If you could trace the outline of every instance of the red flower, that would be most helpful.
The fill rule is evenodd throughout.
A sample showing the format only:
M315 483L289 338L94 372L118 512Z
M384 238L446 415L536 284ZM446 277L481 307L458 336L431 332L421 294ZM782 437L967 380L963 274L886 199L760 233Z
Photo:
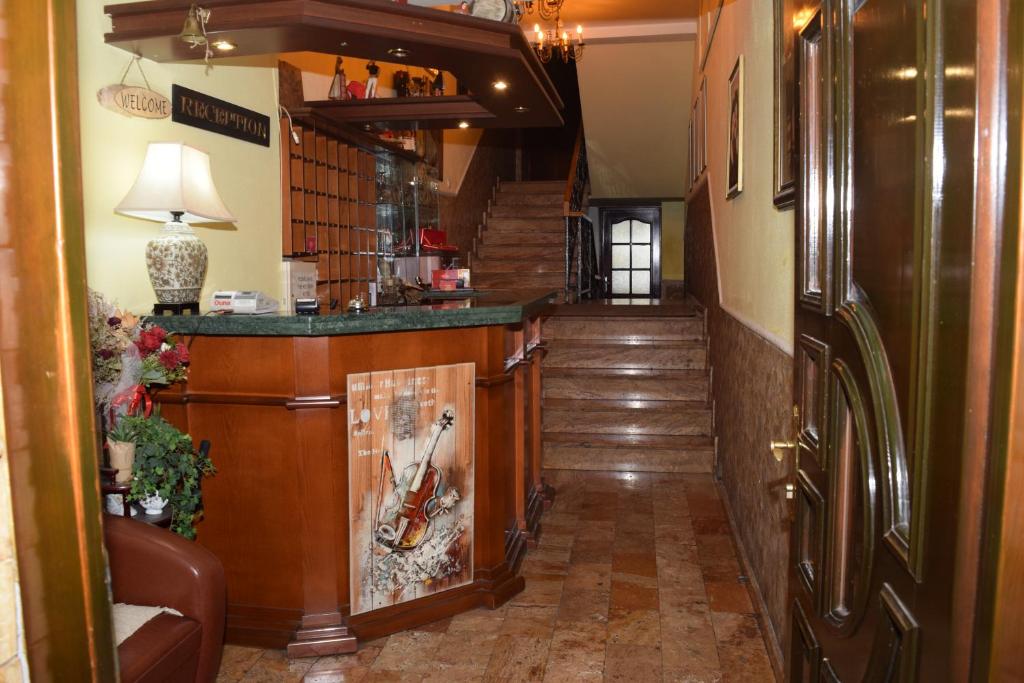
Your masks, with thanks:
M183 342L178 342L175 347L175 351L181 363L185 364L189 363L190 359L190 354L187 346Z
M174 349L169 349L159 354L159 361L161 365L169 371L173 371L178 365L180 361L178 354Z
M158 350L164 342L166 338L166 332L158 326L141 331L136 345L143 355L147 355Z

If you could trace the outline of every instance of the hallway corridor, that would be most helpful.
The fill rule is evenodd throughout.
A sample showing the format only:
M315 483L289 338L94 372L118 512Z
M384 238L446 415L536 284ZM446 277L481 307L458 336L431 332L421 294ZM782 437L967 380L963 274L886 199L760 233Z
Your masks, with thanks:
M544 516L540 546L530 551L523 566L528 588L499 610L480 609L421 628L362 644L356 655L287 661L283 652L228 646L218 681L337 683L355 681L674 681L696 683L718 681L752 683L775 680L720 498L710 475L597 472L550 470L545 477L558 491L554 507Z

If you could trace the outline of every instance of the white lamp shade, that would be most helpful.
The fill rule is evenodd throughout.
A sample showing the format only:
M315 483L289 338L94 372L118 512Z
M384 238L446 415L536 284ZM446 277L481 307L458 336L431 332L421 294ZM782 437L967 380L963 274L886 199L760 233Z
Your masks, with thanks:
M133 186L114 211L120 214L164 223L171 219L171 212L182 212L181 221L188 224L222 222L235 222L236 218L228 210L219 196L212 178L209 157L206 153L182 143L164 142L150 142L142 168Z

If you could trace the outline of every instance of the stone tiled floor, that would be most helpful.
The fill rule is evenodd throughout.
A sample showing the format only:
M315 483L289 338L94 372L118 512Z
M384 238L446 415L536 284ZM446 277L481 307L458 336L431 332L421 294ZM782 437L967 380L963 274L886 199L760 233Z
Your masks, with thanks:
M556 504L544 519L541 543L523 562L527 589L499 610L480 609L420 628L363 644L355 655L288 661L283 652L228 646L218 681L327 683L357 681L740 681L747 683L775 680L734 548L724 510L710 475L551 471L546 478L559 489Z

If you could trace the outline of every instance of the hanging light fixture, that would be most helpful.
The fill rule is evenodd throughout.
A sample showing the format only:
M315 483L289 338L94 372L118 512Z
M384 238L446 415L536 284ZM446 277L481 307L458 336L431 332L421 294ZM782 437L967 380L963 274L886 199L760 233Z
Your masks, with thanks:
M514 6L518 15L522 18L532 15L535 11L540 18L545 21L550 21L556 18L560 12L564 0L514 0Z
M548 63L556 53L566 63L573 61L578 62L582 60L585 43L583 39L583 25L577 25L575 33L571 35L565 28L560 16L560 12L556 11L554 18L554 27L543 30L539 23L535 23L533 31L534 39L533 46L541 62ZM537 0L543 4L553 0Z

